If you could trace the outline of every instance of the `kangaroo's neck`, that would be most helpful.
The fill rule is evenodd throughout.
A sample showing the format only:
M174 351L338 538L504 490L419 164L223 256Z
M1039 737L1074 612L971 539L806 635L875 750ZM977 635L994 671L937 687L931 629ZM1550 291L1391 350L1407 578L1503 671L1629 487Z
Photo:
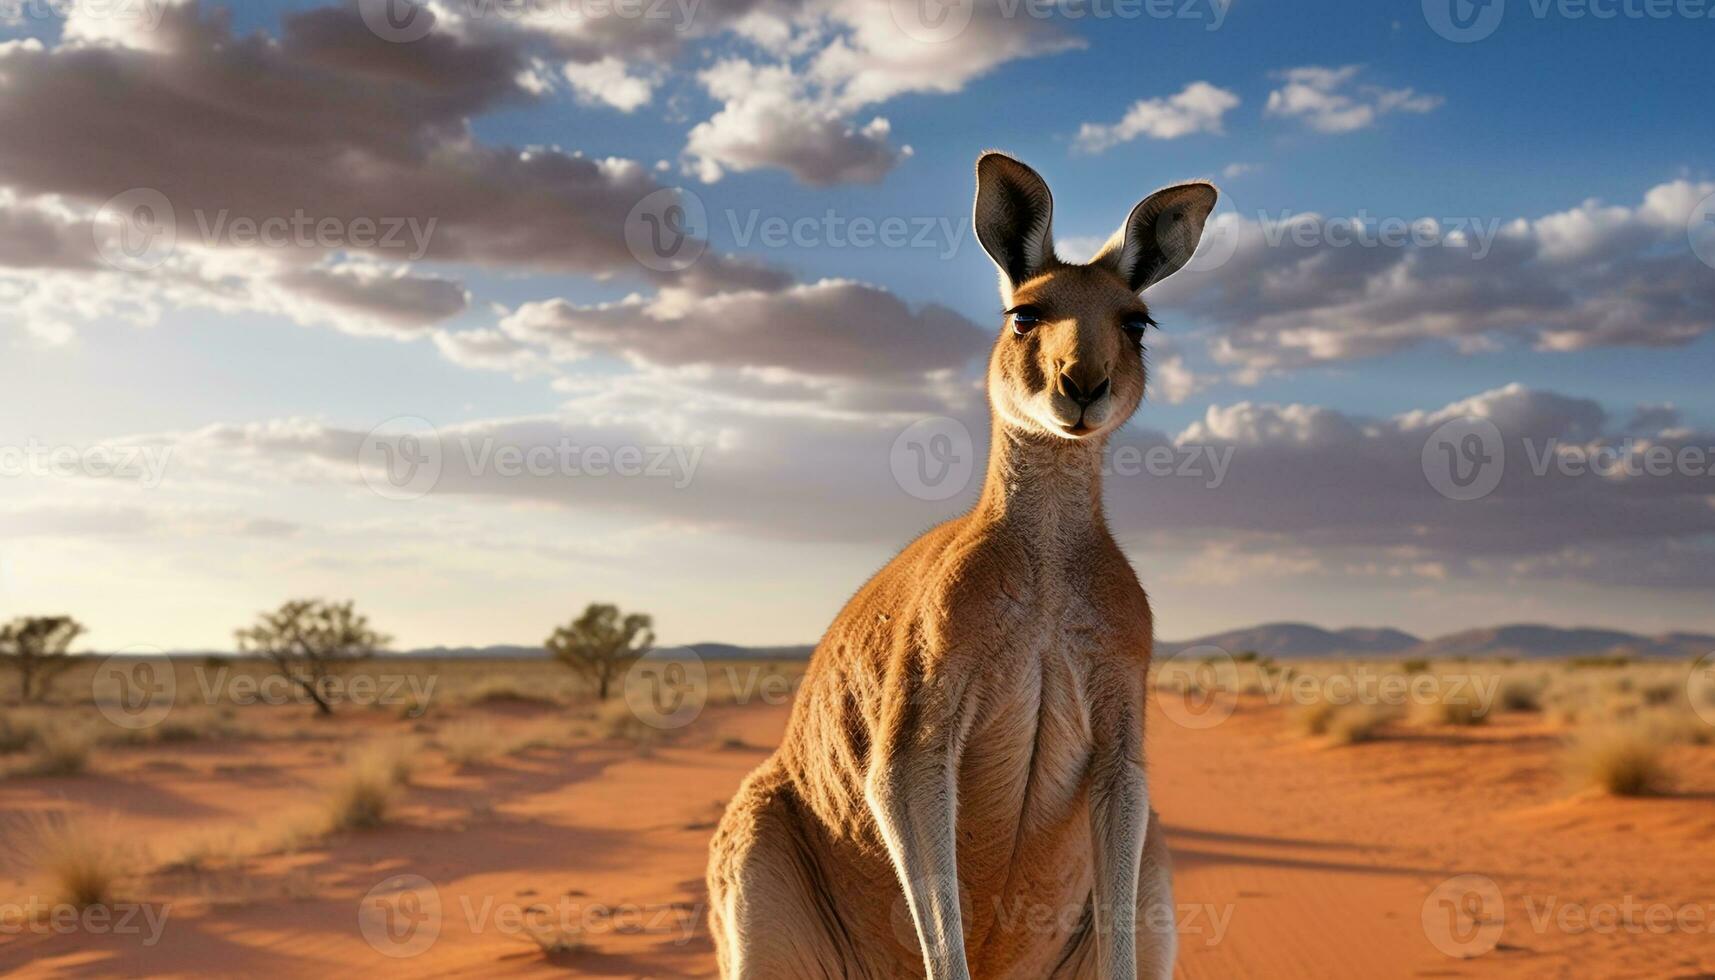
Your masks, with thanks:
M1078 545L1093 535L1108 533L1102 511L1102 468L1104 439L1076 441L1018 431L997 419L993 423L987 475L974 516L985 523L1015 533L1046 550Z

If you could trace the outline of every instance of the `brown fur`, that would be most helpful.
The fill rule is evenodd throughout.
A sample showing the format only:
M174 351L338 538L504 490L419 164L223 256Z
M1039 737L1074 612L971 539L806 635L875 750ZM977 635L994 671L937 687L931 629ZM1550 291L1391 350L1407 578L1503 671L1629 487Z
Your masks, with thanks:
M1105 438L1141 403L1146 375L1134 327L1148 313L1135 291L1175 270L1189 255L1176 213L1171 237L1132 243L1150 257L1146 269L1124 257L1127 229L1090 265L1063 265L1052 255L1047 185L1012 159L989 153L979 163L978 234L1003 272L1002 293L1010 308L1031 305L1041 321L1022 335L1008 322L995 346L987 375L995 418L986 482L975 509L922 535L864 586L837 617L815 652L781 746L741 787L714 837L709 872L711 919L723 977L743 980L821 978L1104 978L1169 975L1173 957L1167 853L1148 799L1142 760L1145 679L1152 642L1151 610L1138 580L1104 523L1099 470ZM1204 184L1152 196L1191 194L1192 250L1201 231ZM1107 379L1109 392L1083 408L1064 385L1087 394Z

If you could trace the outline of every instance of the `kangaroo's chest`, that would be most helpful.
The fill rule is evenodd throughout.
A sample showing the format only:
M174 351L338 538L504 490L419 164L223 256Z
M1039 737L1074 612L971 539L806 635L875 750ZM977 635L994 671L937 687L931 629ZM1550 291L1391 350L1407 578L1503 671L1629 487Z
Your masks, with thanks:
M970 834L986 838L1005 837L1024 843L1044 835L1055 835L1082 812L1092 747L1090 713L1092 668L1102 654L1098 619L1089 604L1073 597L1012 633L1001 661L1011 669L997 670L986 686L985 706L972 728L961 770L961 814L971 818Z

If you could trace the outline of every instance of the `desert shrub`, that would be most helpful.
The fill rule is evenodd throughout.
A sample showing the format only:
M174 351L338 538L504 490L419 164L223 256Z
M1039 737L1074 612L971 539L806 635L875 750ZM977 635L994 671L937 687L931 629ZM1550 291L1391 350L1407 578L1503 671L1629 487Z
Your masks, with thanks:
M502 676L483 679L463 695L462 701L468 704L552 705L556 703L554 697L540 689L528 689L515 678Z
M1569 658L1567 664L1571 669L1615 669L1627 666L1634 662L1632 657L1621 655L1616 656L1580 656Z
M1372 741L1380 737L1384 728L1396 719L1397 713L1383 705L1352 704L1340 707L1326 723L1326 732L1333 743L1346 745Z
M1419 658L1403 660L1400 665L1401 671L1408 676L1427 673L1431 665L1430 660Z
M1665 761L1665 741L1655 732L1642 725L1607 724L1586 729L1575 736L1568 747L1564 761L1569 775L1577 785L1597 788L1615 796L1650 796L1665 792L1670 783L1670 774Z
M1696 713L1679 708L1661 708L1644 714L1640 720L1642 725L1661 740L1671 743L1695 745L1715 745L1715 726Z
M475 765L485 763L503 753L502 741L491 725L473 721L460 721L445 726L436 733L433 743L455 765Z
M1654 680L1643 684L1637 689L1644 703L1651 706L1666 706L1685 697L1686 685L1676 680Z
M1414 706L1413 720L1420 724L1431 725L1472 726L1484 724L1488 719L1488 710L1475 699L1468 695L1452 696L1444 694L1440 700L1420 703Z
M1498 693L1499 706L1503 711L1522 712L1531 712L1540 711L1547 684L1545 680L1540 678L1536 679L1513 677L1503 680Z
M8 754L20 752L29 747L34 739L36 726L30 718L14 712L0 716L0 754Z
M326 802L328 823L331 830L359 830L372 829L385 823L396 804L403 781L398 763L398 756L382 748L368 748L354 753L334 785Z
M22 851L28 863L47 875L57 892L57 900L80 908L110 902L118 885L139 871L140 855L110 821L103 822L61 813L36 815L30 818L22 835Z
M29 775L56 776L81 774L86 771L97 740L94 728L83 721L68 718L54 720L35 729L31 747L21 771Z
M600 731L607 739L627 742L641 750L648 751L658 742L662 733L637 717L628 704L622 700L603 703L599 711L597 719Z
M1321 700L1310 703L1298 705L1290 712L1289 719L1293 727L1301 734L1314 737L1326 735L1338 709L1336 705Z
M37 702L46 697L55 678L72 667L76 660L69 654L69 646L86 631L84 627L69 616L20 617L0 626L0 666L9 669L17 675L20 700L26 703Z

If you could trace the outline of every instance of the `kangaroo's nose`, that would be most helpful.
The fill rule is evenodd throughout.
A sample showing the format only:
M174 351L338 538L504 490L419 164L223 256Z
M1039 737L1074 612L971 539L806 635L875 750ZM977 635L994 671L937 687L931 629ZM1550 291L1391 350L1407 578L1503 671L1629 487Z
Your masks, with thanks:
M1065 395L1081 406L1087 406L1095 402L1108 392L1110 385L1110 379L1104 378L1087 389L1075 380L1069 371L1060 376L1060 385Z

